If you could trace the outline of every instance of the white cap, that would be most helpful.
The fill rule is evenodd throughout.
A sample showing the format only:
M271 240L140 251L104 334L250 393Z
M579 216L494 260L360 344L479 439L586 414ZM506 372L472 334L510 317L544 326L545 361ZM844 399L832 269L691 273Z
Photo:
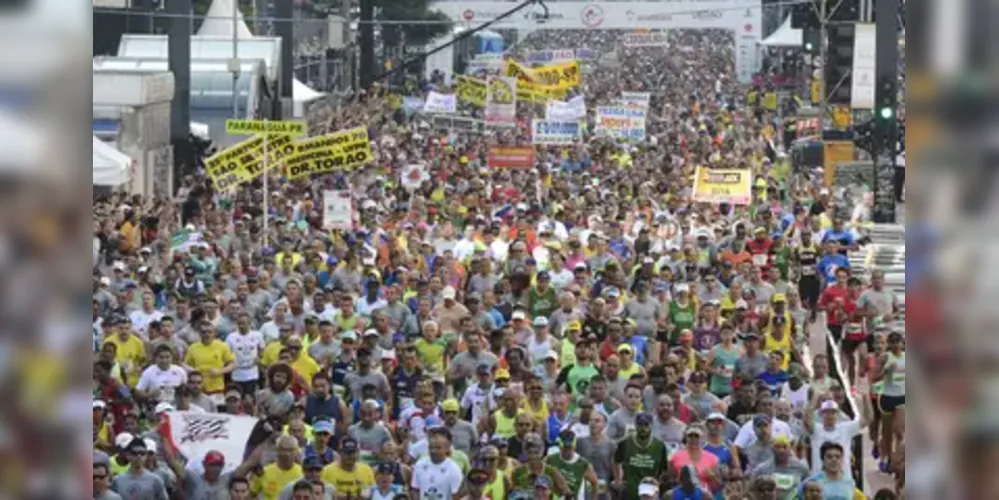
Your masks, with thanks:
M393 349L389 349L387 350L383 350L381 355L381 359L384 360L394 360L396 359L396 355L394 350Z
M375 208L376 207L376 203L372 200L370 199L366 199L362 204L362 209L366 210Z
M127 269L127 267L124 263L120 261L117 261L113 263L112 268L115 270L119 270L123 271Z
M357 333L352 330L348 330L343 332L340 336L341 340L357 340Z
M448 286L443 289L442 294L443 299L448 300L448 299L453 300L456 298L456 291L454 287Z
M149 268L146 266L140 266L137 271L138 274L144 274L148 272Z
M748 308L748 304L745 300L741 299L740 299L734 303L734 308L738 309L741 308Z
M126 432L122 432L116 436L114 441L117 448L123 448L127 447L130 442L136 437L130 433Z
M106 408L106 403L102 400L94 400L93 403L93 409L98 409L98 408L102 409Z
M553 350L548 350L546 354L545 355L544 359L552 359L558 361L559 357L557 352Z
M512 313L512 320L522 320L526 319L526 315L523 311L519 310Z
M549 323L548 319L543 316L537 316L533 321L533 325L537 327L546 327L550 324Z
M638 494L641 496L654 496L658 495L658 487L652 484L644 483L639 485Z
M645 256L642 261L645 264L652 264L656 261L651 257Z
M839 410L839 406L835 401L831 400L826 400L821 404L820 409L822 411L835 411Z
M378 337L380 336L379 332L375 329L369 329L364 331L363 336L367 337L371 336Z
M111 282L110 278L106 277L108 276L104 276L100 278L100 284L103 286L110 286Z
M681 283L676 285L675 290L676 293L689 293L690 289L689 287L690 286L685 283Z
M156 442L151 439L147 438L143 440L146 447L148 453L156 453L158 448Z
M162 402L157 404L153 412L156 414L175 411L174 405L168 402Z
M719 420L727 420L726 416L719 412L713 412L707 416L706 421Z

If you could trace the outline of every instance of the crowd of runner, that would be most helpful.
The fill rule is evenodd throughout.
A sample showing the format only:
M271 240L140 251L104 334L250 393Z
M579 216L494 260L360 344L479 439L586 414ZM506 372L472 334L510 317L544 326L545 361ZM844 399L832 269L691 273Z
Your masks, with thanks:
M852 470L854 437L869 429L883 472L897 475L897 487L873 498L897 498L904 490L905 347L903 333L888 330L898 300L883 288L883 277L851 270L846 254L859 249L848 206L839 206L818 180L788 167L772 115L745 102L746 88L735 83L731 35L714 31L671 32L671 50L621 48L614 32L536 31L514 51L587 47L599 53L619 52L614 65L589 64L580 90L590 107L612 103L622 90L652 92L646 141L626 144L593 137L572 147L539 147L536 169L487 169L484 159L489 143L530 144L527 130L481 135L430 130L421 116L406 116L383 90L369 91L339 110L312 121L313 134L367 125L377 159L365 168L293 183L272 175L267 215L259 182L218 194L201 174L184 178L177 201L119 196L95 201L93 468L94 499L423 499L836 499L864 498ZM192 464L159 424L171 411L257 416L265 436L236 458L213 449ZM692 202L691 176L698 166L752 168L754 201L746 207ZM320 191L332 187L352 190L358 212L354 231L322 231ZM826 352L808 352L809 340L823 324L840 341L849 387L834 376ZM431 175L420 187L406 191L397 176L404 165L423 161ZM181 231L202 236L195 244L177 246L172 237ZM518 111L523 119L540 112L529 104ZM269 217L268 244L263 245L263 217Z

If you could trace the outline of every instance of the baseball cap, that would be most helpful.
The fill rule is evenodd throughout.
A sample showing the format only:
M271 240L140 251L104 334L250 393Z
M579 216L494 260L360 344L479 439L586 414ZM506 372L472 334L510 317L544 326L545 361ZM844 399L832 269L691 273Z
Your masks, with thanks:
M821 404L820 409L822 411L838 411L839 407L837 403L832 400L826 400Z
M341 334L341 340L347 340L356 341L358 337L357 338L357 334L353 331L347 331Z
M309 456L304 459L302 466L304 470L315 470L323 468L323 465L318 456Z
M495 377L496 380L509 380L510 378L510 374L508 370L506 369L500 368L502 369L497 370Z
M147 438L143 440L146 448L147 453L156 453L158 448L156 442L151 439Z
M460 406L459 402L455 399L447 399L442 404L442 410L445 412L456 412L460 411Z
M212 450L206 453L202 461L203 465L207 466L212 465L225 465L225 459L224 454L216 450Z
M450 299L452 300L456 298L456 291L453 287L449 286L443 289L442 294L442 298L446 300Z
M634 348L629 344L621 344L617 349L619 353L622 352L627 352L633 354L634 354Z
M559 357L557 352L553 350L548 350L545 355L544 358L546 360L553 360L558 361Z
M782 435L777 435L773 438L772 443L774 446L779 444L784 445L790 445L791 443L789 437L781 434Z
M234 398L238 400L242 400L242 394L239 390L235 388L230 388L225 393L225 399L228 400Z
M533 326L538 327L547 327L549 324L548 319L543 316L537 316L533 321Z
M352 438L348 437L342 440L341 445L341 453L353 453L358 451L358 444L356 440Z
M168 402L162 402L158 404L154 409L154 413L158 415L158 414L175 411L174 405Z
M689 287L690 286L685 283L680 283L675 286L675 292L678 293L689 293L690 289Z
M476 373L480 375L490 374L492 370L491 369L490 365L485 363L484 363L477 365Z
M582 327L581 322L577 321L570 321L566 326L566 330L569 331L578 331L582 330Z
M132 434L127 432L122 432L116 436L114 441L117 448L123 449L127 447L135 437Z
M785 294L777 293L779 294L775 294L772 298L772 302L777 303L783 302L785 303L787 302L787 298Z
M693 435L697 435L702 437L705 433L704 429L701 425L697 424L691 424L686 427L684 433L685 436Z
M726 416L719 412L714 412L710 414L709 414L707 418L704 420L709 421L719 421L717 420L723 421L727 419Z
M636 425L640 425L649 426L653 424L653 418L651 414L647 412L641 412L636 415L635 421Z
M106 408L106 403L102 400L94 400L93 403L93 409L102 409Z
M148 452L145 440L138 437L134 437L127 445L126 450L131 453L138 454L144 454Z
M522 320L526 319L526 315L524 311L520 310L512 312L512 320Z
M656 485L648 483L643 483L639 485L638 492L639 496L652 496L654 497L658 495L658 488Z
M748 308L748 304L745 300L741 299L740 299L735 302L734 307L736 309L746 309Z
M369 329L364 331L363 335L365 338L370 337L379 337L380 335L378 331L374 329Z
M753 427L762 427L770 424L771 420L770 416L764 415L757 415L753 420Z
M575 446L576 442L576 434L570 429L565 429L559 433L558 438L558 442L559 446L565 446L570 447Z
M395 469L391 463L381 462L376 465L375 470L376 474L389 474L391 475L395 473Z
M325 433L332 434L334 427L331 421L324 419L316 421L313 425L313 433Z

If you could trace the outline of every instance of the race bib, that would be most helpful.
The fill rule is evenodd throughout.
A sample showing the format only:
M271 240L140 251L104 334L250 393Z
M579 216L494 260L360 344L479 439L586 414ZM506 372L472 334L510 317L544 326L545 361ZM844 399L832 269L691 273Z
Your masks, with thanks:
M726 378L732 378L734 374L735 368L735 364L725 364L720 367L719 372L719 376Z
M798 483L796 476L788 474L774 474L773 477L776 484L778 490L784 491L788 491L796 487Z
M765 266L768 262L768 256L765 254L753 254L753 261L756 266Z

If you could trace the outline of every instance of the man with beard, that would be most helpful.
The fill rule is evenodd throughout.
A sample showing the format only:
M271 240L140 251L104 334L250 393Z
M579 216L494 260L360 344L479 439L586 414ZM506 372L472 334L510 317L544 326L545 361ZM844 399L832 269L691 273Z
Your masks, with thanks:
M647 413L640 413L635 418L635 433L627 437L619 443L615 452L614 482L612 486L625 498L637 498L639 485L645 477L661 478L667 470L668 463L667 449L664 443L653 436L652 432L653 416Z
M293 374L291 367L283 363L276 363L269 368L267 374L268 387L257 391L256 397L258 414L273 417L282 417L290 411L295 402L295 398L289 387Z
M758 465L749 472L749 478L772 477L776 484L777 490L777 498L786 498L809 474L809 469L807 464L793 456L791 441L785 437L776 437L772 443L774 458Z
M562 495L568 493L568 487L562 474L554 467L545 463L543 459L545 451L545 446L540 436L536 434L529 434L525 437L524 444L526 459L524 464L514 469L511 477L512 483L511 495L525 494L529 497L534 490L534 481L537 477L546 476L552 481L556 494Z
M412 481L410 485L412 496L417 499L428 500L449 500L453 498L457 498L462 487L463 474L459 466L448 456L451 450L451 435L445 428L435 427L429 431L428 436L429 440L428 445L429 451L428 456L420 459L413 467Z
M598 480L591 464L576 452L576 436L573 431L566 429L561 432L556 441L560 451L556 454L550 455L544 460L547 464L553 466L563 475L568 487L568 496L579 497L584 481L589 484L588 491L594 492L598 491Z

